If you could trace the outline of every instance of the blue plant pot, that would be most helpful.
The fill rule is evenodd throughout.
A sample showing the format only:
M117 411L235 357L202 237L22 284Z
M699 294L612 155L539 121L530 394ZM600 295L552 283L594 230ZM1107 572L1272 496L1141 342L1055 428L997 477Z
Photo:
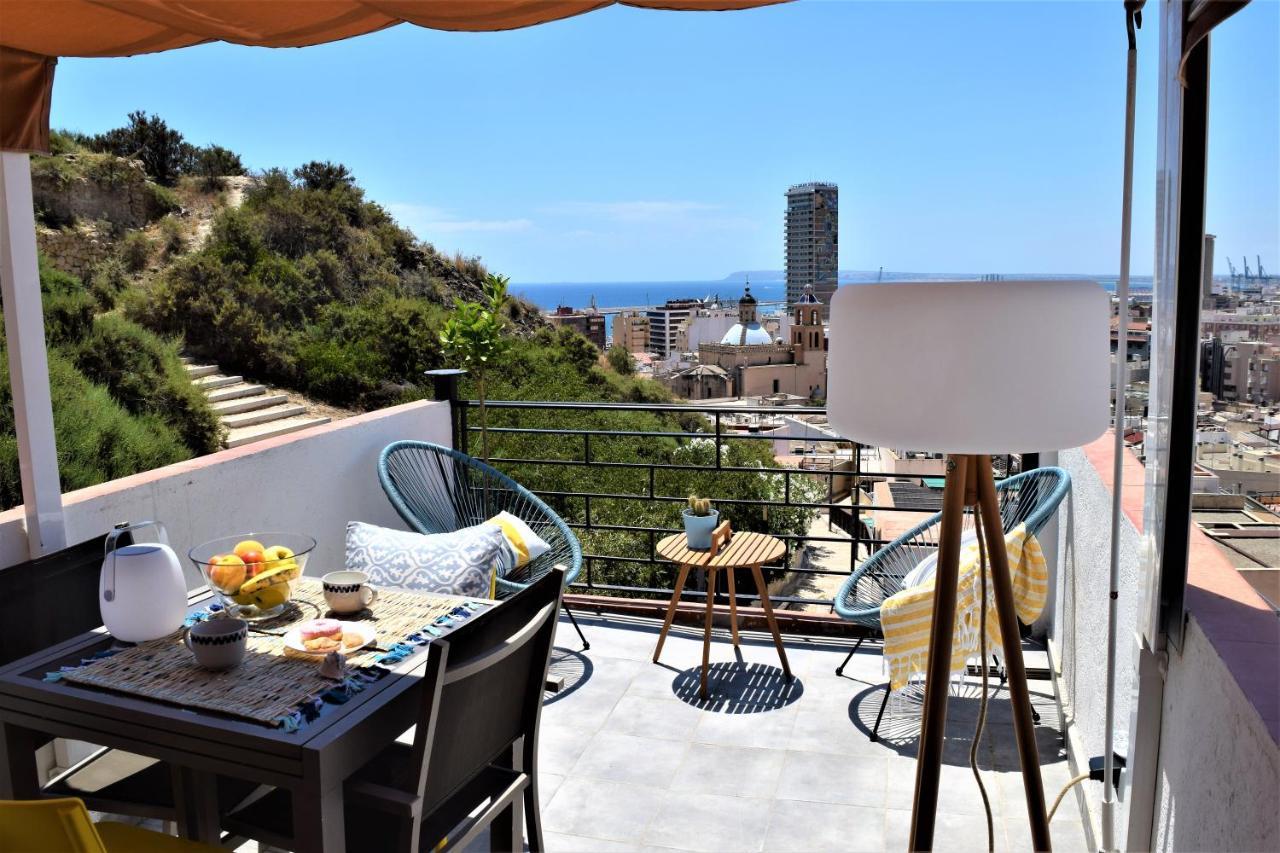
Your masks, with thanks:
M710 549L712 533L719 523L719 510L712 510L708 516L695 516L690 510L684 509L683 515L688 547L692 549Z

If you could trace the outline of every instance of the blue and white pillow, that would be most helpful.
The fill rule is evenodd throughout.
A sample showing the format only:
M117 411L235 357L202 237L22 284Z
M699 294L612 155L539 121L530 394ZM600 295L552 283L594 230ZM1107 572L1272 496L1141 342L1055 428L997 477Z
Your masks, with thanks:
M500 528L491 524L483 524L450 533L428 535L385 528L362 522L348 523L346 535L346 569L365 572L376 586L477 597L489 596L494 563L506 553L507 542Z

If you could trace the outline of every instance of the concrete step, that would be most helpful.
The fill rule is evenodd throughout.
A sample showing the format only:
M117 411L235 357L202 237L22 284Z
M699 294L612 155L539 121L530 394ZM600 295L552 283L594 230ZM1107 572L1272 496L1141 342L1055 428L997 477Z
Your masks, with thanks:
M258 409L244 413L229 415L222 418L223 424L230 430L295 417L306 413L305 405L285 403L287 404Z
M289 398L284 394L274 394L262 393L257 395L237 398L211 404L211 408L218 416L225 416L258 410L279 405L286 402Z
M243 382L243 376L226 376L219 374L214 374L194 380L194 384L202 390L207 391L217 388L238 384Z
M194 360L191 356L180 356L180 362L185 365L189 365L193 364Z
M199 365L192 363L186 363L186 370L190 379L196 379L218 373L220 368L216 365Z
M227 439L227 448L234 448L269 438L287 434L328 423L330 419L326 417L307 417L303 416L284 419L230 430Z
M265 386L259 384L241 383L240 384L227 386L209 391L206 395L209 402L214 403L262 394L265 390Z

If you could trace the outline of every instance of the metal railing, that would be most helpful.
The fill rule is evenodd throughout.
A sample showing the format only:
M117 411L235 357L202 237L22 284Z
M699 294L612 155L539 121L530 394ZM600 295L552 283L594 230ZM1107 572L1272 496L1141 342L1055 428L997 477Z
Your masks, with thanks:
M816 532L812 521L805 533L769 531L787 544L783 560L764 569L771 580L789 572L800 576L844 578L864 559L888 542L862 514L879 510L915 514L920 521L938 508L876 505L868 491L874 483L886 480L921 480L926 475L865 470L864 463L879 450L813 431L798 436L785 428L741 429L740 416L825 416L824 407L519 401L487 401L492 449L491 464L518 480L554 508L583 541L584 569L576 585L578 592L645 598L670 598L676 567L656 556L657 543L667 535L683 532L677 507L686 503L686 494L662 489L676 472L781 477L781 488L769 499L709 496L718 507L758 508L767 522L770 510L804 510L827 514L826 532ZM833 445L844 452L811 467L725 465L724 447L735 441L784 442L789 446ZM619 439L661 439L678 445L699 440L712 442L714 465L636 459L624 460L604 458L597 449ZM543 488L538 472L546 469L628 473L636 488L626 491L597 490L582 485L588 478L577 478L577 488ZM478 427L473 416L479 401L450 398L447 382L437 389L437 399L451 399L454 446L464 452L478 453ZM669 523L601 521L601 505L612 502L670 505ZM595 413L642 413L659 416L666 425L663 429L597 429L580 423ZM795 559L805 546L846 545L847 565L820 567ZM822 584L826 596L771 595L771 600L783 606L816 605L830 609L837 582ZM646 566L650 578L661 578L661 582L621 583L610 576L618 566ZM628 541L627 553L609 553L593 548L594 534L617 534ZM824 499L805 500L799 477L826 483ZM520 453L504 455L504 437L522 437ZM997 473L1010 473L1017 457L996 457ZM524 425L524 415L543 413L540 426ZM706 597L700 589L685 589L686 597ZM546 425L548 412L557 423Z

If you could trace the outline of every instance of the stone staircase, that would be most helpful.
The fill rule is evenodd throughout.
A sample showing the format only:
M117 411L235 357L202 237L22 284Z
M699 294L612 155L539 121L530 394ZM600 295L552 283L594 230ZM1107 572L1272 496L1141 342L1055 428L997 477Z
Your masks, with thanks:
M193 383L202 390L227 430L226 447L233 448L327 423L331 418L310 415L305 404L291 401L287 394L247 381L240 375L225 376L216 365L195 363L191 358L183 357L187 372Z

